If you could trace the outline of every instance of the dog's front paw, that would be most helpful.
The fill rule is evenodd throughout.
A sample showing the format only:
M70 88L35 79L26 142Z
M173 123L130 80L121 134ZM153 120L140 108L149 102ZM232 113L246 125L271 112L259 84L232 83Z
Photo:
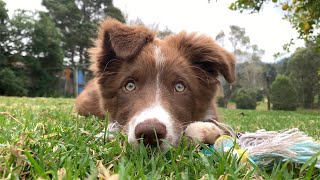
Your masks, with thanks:
M187 138L189 138L195 142L199 141L205 144L214 144L217 138L224 134L226 134L224 130L223 130L215 124L211 122L195 122L190 124L189 124L185 130L185 134Z

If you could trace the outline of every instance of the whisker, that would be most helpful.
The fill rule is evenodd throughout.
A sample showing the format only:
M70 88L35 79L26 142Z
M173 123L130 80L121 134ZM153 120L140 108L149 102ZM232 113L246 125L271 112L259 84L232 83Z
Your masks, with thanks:
M105 66L103 71L104 73L106 69L110 63L116 61L121 61L118 59L113 59L109 61Z
M101 76L104 75L105 76L113 74L123 74L127 75L129 73L118 71L114 72L105 72L101 74Z

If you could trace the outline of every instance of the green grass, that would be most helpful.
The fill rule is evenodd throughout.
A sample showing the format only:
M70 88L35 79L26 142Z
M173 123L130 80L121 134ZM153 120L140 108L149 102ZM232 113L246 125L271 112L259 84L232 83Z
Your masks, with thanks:
M182 145L171 149L166 152L162 152L147 147L133 148L126 142L126 138L121 135L116 139L106 143L103 139L98 140L94 136L106 126L105 122L92 117L86 118L77 115L72 112L74 99L69 99L0 97L0 178L15 179L20 178L35 179L39 178L48 179L77 179L94 179L98 177L106 177L116 174L122 179L216 179L220 178L231 179L290 179L299 178L303 179L320 178L320 169L308 168L301 170L303 166L289 163L275 164L273 169L269 170L260 169L239 163L237 159L227 155L220 155L214 152L212 156L204 155L199 147ZM237 131L254 131L258 129L275 130L297 127L316 139L320 140L320 112L299 111L295 112L275 111L263 111L219 109L224 122L228 123Z

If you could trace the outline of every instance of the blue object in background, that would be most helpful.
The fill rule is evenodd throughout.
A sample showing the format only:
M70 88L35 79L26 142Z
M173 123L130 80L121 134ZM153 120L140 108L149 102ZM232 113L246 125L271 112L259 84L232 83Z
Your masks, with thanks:
M83 70L79 68L77 71L78 78L77 82L78 88L78 95L83 91L85 84L85 79L84 72Z

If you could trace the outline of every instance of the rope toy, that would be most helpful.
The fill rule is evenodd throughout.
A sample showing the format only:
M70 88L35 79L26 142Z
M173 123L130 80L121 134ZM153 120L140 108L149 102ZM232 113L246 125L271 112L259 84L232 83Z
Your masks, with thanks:
M275 162L279 162L290 161L295 163L302 164L306 163L309 159L315 156L318 156L315 166L316 168L320 168L320 143L315 141L304 133L295 128L287 130L279 131L273 131L259 130L255 132L251 133L239 133L235 134L232 129L228 128L230 132L231 136L223 135L218 138L213 145L209 145L209 148L217 150L219 152L228 152L230 148L234 148L232 153L238 157L241 158L240 162L251 161L259 167L270 168ZM205 154L210 155L211 151L203 150Z

